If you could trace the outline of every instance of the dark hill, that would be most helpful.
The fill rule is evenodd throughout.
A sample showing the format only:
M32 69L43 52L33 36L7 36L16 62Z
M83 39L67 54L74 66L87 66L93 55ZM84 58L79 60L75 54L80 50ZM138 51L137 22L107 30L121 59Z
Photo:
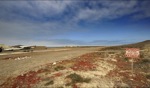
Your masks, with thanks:
M138 48L143 49L145 46L150 45L150 40L147 40L145 41L132 44L122 45L118 46L114 46L106 47L100 50L118 50L126 48Z

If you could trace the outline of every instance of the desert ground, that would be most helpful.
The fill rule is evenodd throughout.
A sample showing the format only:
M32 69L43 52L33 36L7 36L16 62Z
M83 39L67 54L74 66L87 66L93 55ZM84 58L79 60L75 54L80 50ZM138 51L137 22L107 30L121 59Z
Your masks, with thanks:
M41 67L39 66L54 62L58 61L65 60L80 56L80 55L92 52L97 50L98 49L94 47L92 48L52 48L52 49L50 48L46 50L39 50L32 52L27 53L25 52L13 52L1 53L0 56L0 65L1 63L0 70L1 68L0 73L0 83L2 84L5 79L8 79L6 78L13 76L11 77L16 76L22 74L25 72L29 71L36 67Z
M146 88L150 87L150 53L149 46L142 45L142 48L140 48L140 57L138 58L134 58L133 64L133 70L131 69L131 65L132 59L128 58L125 57L125 53L124 46L116 47L87 47L65 48L51 48L44 50L39 50L31 52L25 52L1 53L0 56L0 87L3 88L58 88L116 88L125 87L134 88L132 87L141 88ZM129 47L130 46L125 46L125 47Z

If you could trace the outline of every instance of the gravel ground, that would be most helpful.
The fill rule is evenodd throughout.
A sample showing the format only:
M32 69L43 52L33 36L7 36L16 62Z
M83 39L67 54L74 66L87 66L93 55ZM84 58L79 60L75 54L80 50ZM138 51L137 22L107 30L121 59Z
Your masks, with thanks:
M127 87L135 88L150 88L150 83L149 78L150 80L149 69L149 61L148 59L140 58L134 59L134 74L132 74L131 65L131 61L126 58L125 60L124 54L119 52L97 52L98 47L92 48L88 47L90 48L71 48L67 50L44 51L40 52L35 52L18 55L13 56L13 58L8 57L4 59L1 58L0 62L5 65L1 67L1 83L0 87L3 88L46 88L79 88L129 88Z
M96 51L99 48L95 47L92 47L88 48L74 48L63 50L56 50L55 48L55 51L48 51L48 49L45 53L44 51L38 52L25 53L12 55L6 55L7 59L6 60L2 60L3 56L0 56L0 85L5 81L6 81L7 78L11 76L11 77L15 77L16 76L24 73L31 70L35 67L43 65L49 63L62 60L70 59L84 54ZM9 60L8 58L9 56ZM11 58L12 57L14 58Z

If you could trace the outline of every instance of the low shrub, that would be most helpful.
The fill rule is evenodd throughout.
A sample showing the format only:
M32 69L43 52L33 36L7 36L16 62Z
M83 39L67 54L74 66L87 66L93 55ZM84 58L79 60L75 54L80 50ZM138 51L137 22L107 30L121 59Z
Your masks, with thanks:
M59 86L61 87L57 87L60 88L65 88L63 86Z
M66 68L63 66L58 66L54 68L56 71L62 70Z
M124 60L127 62L129 62L129 58L125 57Z
M150 79L150 74L146 75L146 78L149 79Z
M83 78L79 75L75 73L74 73L72 74L71 74L67 76L66 77L66 78L70 78L72 80L71 83L67 83L66 86L68 86L72 85L76 83L80 83L84 82L88 83L92 80L89 78Z
M150 60L148 59L142 59L141 63L144 63L142 64L146 63L150 63Z
M44 85L46 86L54 84L54 82L55 81L51 80L49 81Z

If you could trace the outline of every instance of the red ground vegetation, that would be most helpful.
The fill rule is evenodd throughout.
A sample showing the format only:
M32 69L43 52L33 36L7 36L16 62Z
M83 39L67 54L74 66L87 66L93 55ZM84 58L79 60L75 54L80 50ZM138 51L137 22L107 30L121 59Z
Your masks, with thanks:
M94 69L95 68L94 64L93 64L89 61L79 61L75 63L73 67L71 67L72 69L76 71L79 70L85 70L85 71Z
M28 73L21 75L18 76L14 78L10 79L7 80L9 81L7 81L0 86L6 88L8 87L9 88L31 88L32 86L33 85L39 82L40 81L40 77L37 76L38 72L33 71L29 71Z

